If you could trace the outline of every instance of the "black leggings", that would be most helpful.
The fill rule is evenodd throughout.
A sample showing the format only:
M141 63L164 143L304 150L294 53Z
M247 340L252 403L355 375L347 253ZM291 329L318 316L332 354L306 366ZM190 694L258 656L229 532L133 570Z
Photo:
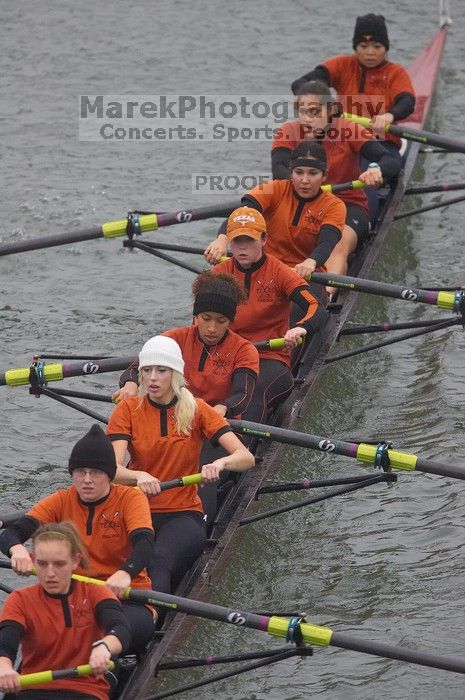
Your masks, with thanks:
M266 417L269 409L275 407L287 398L293 387L293 376L288 366L277 360L260 358L259 369L259 376L251 400L247 409L241 416L242 419L260 423L266 421Z
M126 600L122 601L122 608L130 628L132 642L130 648L125 651L126 654L141 654L152 637L155 631L155 624L153 615L149 609L144 605L134 601Z
M148 568L148 573L152 581L152 585L154 590L166 593L171 593L184 575L195 561L202 553L205 547L207 538L206 529L203 513L195 511L180 511L169 513L152 513L152 521L155 533L154 553L151 564Z

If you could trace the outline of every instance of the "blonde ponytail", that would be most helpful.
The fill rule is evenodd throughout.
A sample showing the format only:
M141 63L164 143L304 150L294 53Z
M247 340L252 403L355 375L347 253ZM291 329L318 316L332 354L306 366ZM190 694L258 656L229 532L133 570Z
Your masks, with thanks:
M191 435L192 423L197 409L197 405L193 395L185 386L185 381L183 375L173 369L172 382L172 387L175 394L178 399L175 409L176 426L178 433L186 435Z
M192 425L197 408L196 400L191 392L186 388L184 376L179 372L173 369L172 374L171 387L177 399L175 407L175 411L176 429L179 434L186 435L191 435ZM139 407L141 407L144 398L148 392L142 380L142 371L139 369L139 394L140 400Z

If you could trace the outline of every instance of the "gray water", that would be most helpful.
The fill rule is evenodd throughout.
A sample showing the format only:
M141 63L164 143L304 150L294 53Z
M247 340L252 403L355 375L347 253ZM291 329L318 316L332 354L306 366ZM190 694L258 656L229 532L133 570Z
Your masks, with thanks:
M191 173L262 173L269 169L269 143L179 142L83 142L78 140L78 95L198 95L287 95L289 81L327 56L350 49L355 15L371 10L388 14L392 59L407 64L435 31L436 2L400 2L362 8L358 3L262 2L80 2L9 3L1 2L2 30L2 241L11 241L95 226L138 208L166 211L230 200L230 196L192 194ZM464 644L465 564L465 500L461 481L419 474L400 474L397 486L380 486L252 526L241 536L224 576L212 592L211 600L245 609L306 610L309 621L373 639L461 656ZM189 320L191 274L139 252L128 254L119 240L87 242L0 259L0 369L28 365L35 351L134 354L151 334ZM397 447L445 462L465 464L462 409L465 367L463 333L455 328L331 366L300 425L310 432L347 438L389 437ZM307 661L293 660L191 693L191 698L392 698L461 698L465 695L461 676L335 649L320 649ZM44 397L36 401L24 388L3 388L0 443L2 509L24 508L68 480L65 468L71 445L88 427L91 420ZM395 224L373 274L374 278L409 284L463 284L463 204ZM442 133L459 136L462 130L465 9L456 2L452 9L454 18L429 127ZM183 650L186 654L215 654L252 647L266 648L280 643L260 634L203 622L194 629ZM366 470L349 460L312 454L303 450L290 450L273 479L354 473ZM357 310L356 321L377 322L440 317L441 311L366 297ZM464 181L465 166L461 155L422 155L414 181ZM216 222L199 222L149 234L160 240L203 245L213 236ZM117 381L110 375L96 378L67 380L64 386L109 393ZM153 684L157 688L198 677L195 671ZM432 197L414 197L405 206L418 206ZM108 414L105 403L96 409Z

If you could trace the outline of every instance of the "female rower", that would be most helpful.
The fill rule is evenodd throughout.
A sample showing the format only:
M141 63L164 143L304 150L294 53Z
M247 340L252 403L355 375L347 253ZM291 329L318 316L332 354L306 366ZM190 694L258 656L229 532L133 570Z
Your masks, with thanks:
M329 86L335 89L347 112L357 113L361 116L370 116L373 128L384 130L385 126L399 120L406 119L415 109L415 95L413 86L407 70L400 65L387 60L387 53L389 49L389 41L384 16L371 13L357 18L353 38L354 54L338 56L328 59L311 71L292 83L292 91L297 94L303 83L313 80L322 80ZM400 138L387 134L386 146L396 154L400 146Z
M250 404L242 418L259 422L266 419L267 411L283 401L290 393L294 382L290 367L290 353L296 346L298 340L317 331L326 322L327 314L320 302L311 294L309 286L300 275L276 258L263 252L267 236L265 220L261 212L245 206L235 210L228 219L227 238L233 257L213 268L213 272L220 275L226 271L232 274L241 282L248 292L248 301L238 309L233 325L234 330L250 340L254 341L283 336L286 344L283 350L270 350L260 351L260 365L259 378ZM298 306L300 318L293 327L289 328L292 301Z
M400 169L400 162L367 130L342 118L332 116L331 107L333 100L329 87L320 81L314 81L301 86L296 101L296 107L299 117L296 121L285 123L279 130L272 144L272 167L273 177L277 179L287 179L294 148L301 144L320 143L324 150L328 166L327 181L333 185L358 179L367 185L377 187L395 177ZM349 256L365 241L369 233L370 217L368 211L368 202L365 192L361 189L347 189L337 194L346 205L346 215L341 238L327 262L327 270L336 274L346 274ZM360 172L360 157L371 165ZM377 207L377 196L376 192L372 219L375 215Z
M19 675L13 668L19 645L22 651L21 673L25 674L51 669L72 668L85 663L90 664L94 675L70 679L57 679L52 684L37 685L34 690L22 690L21 698L36 700L52 697L63 700L74 698L108 700L109 685L104 676L110 658L120 654L130 643L130 634L120 603L109 587L72 580L72 573L88 568L85 550L73 525L64 522L40 526L33 538L32 558L37 573L38 584L12 592L5 601L0 618L0 691L17 693L21 690Z
M112 441L118 467L116 478L121 483L136 485L148 495L155 533L155 549L150 572L156 589L168 593L203 551L206 541L206 525L196 485L160 492L160 481L197 473L202 440L206 438L221 445L229 454L201 467L204 483L216 482L222 470L243 471L254 466L254 457L233 433L225 419L201 399L195 399L184 385L184 362L179 345L171 338L157 335L145 343L139 355L139 396L126 398L117 405L110 417L107 431ZM127 450L130 455L129 467L124 467Z
M321 186L326 176L327 166L326 155L321 143L302 143L291 153L290 176L287 180L274 180L254 188L242 197L242 204L262 212L266 222L267 237L265 242L264 251L291 267L302 277L307 277L318 268L323 267L341 236L346 214L346 206L336 195L321 191ZM227 251L227 234L220 233L216 239L206 248L205 257L212 264L218 263Z
M232 275L224 274L214 275L209 271L200 275L194 282L192 289L194 297L194 325L171 329L161 334L175 340L180 347L185 362L184 375L189 389L196 398L201 398L223 416L230 417L240 417L249 404L258 375L259 363L258 352L250 342L231 330L230 325L234 322L237 306L245 303L246 295L242 286ZM113 396L117 401L138 394L138 363L133 363L120 377L120 389Z
M33 535L41 524L52 523L68 520L73 522L89 553L87 566L80 564L77 572L104 580L116 595L121 595L127 587L150 589L152 585L146 571L153 555L154 537L150 513L146 497L138 490L112 483L116 473L116 460L111 442L99 426L95 423L85 436L79 440L73 448L69 460L69 469L73 485L66 489L61 489L44 498L31 508L26 515L5 529L0 536L0 548L3 553L11 557L13 570L20 575L29 575L33 568L32 558L23 544ZM131 651L141 652L154 634L155 610L136 602L126 600L121 604L129 624L133 640Z

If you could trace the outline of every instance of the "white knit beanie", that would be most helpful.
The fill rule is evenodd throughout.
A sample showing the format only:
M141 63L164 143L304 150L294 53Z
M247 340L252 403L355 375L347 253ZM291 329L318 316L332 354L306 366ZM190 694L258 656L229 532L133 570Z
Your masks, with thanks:
M147 341L142 348L139 354L139 368L155 365L156 366L161 366L170 368L183 374L184 370L184 362L180 348L176 341L171 338L164 336L154 336Z

